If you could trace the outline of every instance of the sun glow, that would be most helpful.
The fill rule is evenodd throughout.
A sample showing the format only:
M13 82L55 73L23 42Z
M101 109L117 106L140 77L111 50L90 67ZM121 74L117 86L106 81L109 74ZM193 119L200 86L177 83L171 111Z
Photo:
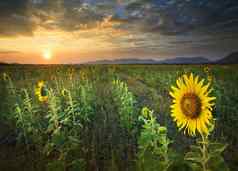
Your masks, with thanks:
M49 60L52 58L52 54L51 50L47 49L43 51L42 55L44 59Z

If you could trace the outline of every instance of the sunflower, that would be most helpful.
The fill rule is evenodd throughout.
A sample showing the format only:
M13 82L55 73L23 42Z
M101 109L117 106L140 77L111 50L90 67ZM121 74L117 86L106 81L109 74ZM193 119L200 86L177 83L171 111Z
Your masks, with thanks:
M209 135L209 127L212 126L212 122L213 118L212 113L212 108L214 105L213 101L217 98L208 96L211 93L210 84L204 84L204 79L200 80L199 76L194 76L191 72L190 76L184 75L176 80L176 84L177 82L177 87L172 86L172 91L170 91L170 95L171 95L173 99L173 103L171 106L171 115L176 123L179 129L184 129L184 133L188 132L187 133L192 136L196 135L196 130L202 135Z
M207 67L203 67L205 68L203 69L205 73L209 73L210 71L210 67L209 66L205 66Z
M37 83L37 87L35 89L35 93L37 97L38 95L38 100L41 102L46 102L48 99L48 91L47 89L44 81L40 81Z

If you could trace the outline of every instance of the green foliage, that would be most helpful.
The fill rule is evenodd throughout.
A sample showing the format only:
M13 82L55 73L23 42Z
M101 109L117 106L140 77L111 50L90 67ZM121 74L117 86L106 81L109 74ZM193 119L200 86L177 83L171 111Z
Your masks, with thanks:
M55 161L54 161L48 164L47 167L47 171L64 171L65 170L64 165L61 161L57 160Z
M135 123L137 118L136 112L134 106L136 102L134 97L132 93L128 90L128 88L127 84L119 80L115 80L113 81L114 91L113 91L115 98L115 103L117 106L119 116L121 124L129 131L131 131L135 125Z
M172 142L168 139L167 134L167 128L163 126L160 126L156 119L153 115L153 111L149 110L146 106L142 109L142 113L138 120L142 121L142 131L138 141L139 147L138 159L139 165L140 170L145 171L154 171L159 170L164 171L168 170L168 169L172 162L169 157L169 144Z
M15 110L16 126L21 130L19 134L18 135L18 139L19 141L24 140L27 146L29 143L34 144L41 145L42 141L42 137L43 138L40 132L44 130L41 130L40 120L38 117L38 110L36 106L34 104L33 106L32 100L29 95L28 91L25 89L23 89L22 92L23 92L21 104L16 104Z
M17 89L13 83L12 78L7 73L3 73L2 78L3 87L1 87L1 96L3 99L3 101L1 103L1 109L6 108L5 110L1 111L1 119L4 119L4 116L8 121L12 121L14 122L15 117L14 112L15 114L15 107L13 107L12 101L15 104L19 102L18 97ZM8 112L9 113L4 115L4 114L7 110ZM5 99L4 97L5 95Z
M62 94L59 94L60 91L56 91L52 88L46 89L48 96L48 102L36 105L30 95L27 89L22 89L17 102L14 108L13 117L16 121L16 126L18 129L18 143L24 142L24 143L30 151L32 146L37 147L36 150L46 157L50 157L53 156L53 160L48 162L47 166L47 170L66 170L67 168L71 170L82 170L86 169L86 163L82 157L82 146L81 139L84 135L83 130L86 128L93 116L93 109L92 104L93 96L92 87L88 82L83 84L78 89L77 99L73 97L70 90L63 89ZM14 88L10 77L6 77L10 84L7 86L11 86L10 93L14 93L17 89ZM59 83L55 83L58 84L58 88L60 87Z
M222 156L222 154L226 148L228 144L224 144L216 142L210 142L208 139L208 137L203 137L201 141L199 140L196 145L191 145L190 150L190 151L186 153L185 158L185 160L189 161L190 166L192 167L194 171L229 171L229 170Z
M77 171L86 170L86 162L84 160L80 159L78 159L74 160L71 164L71 167L70 167L69 171Z
M11 78L7 73L3 73L3 79L7 84L7 89L9 90L10 94L15 96L17 93L16 94L16 89L13 83Z
M86 93L85 87L81 86L81 90L80 99L74 100L69 90L65 89L62 90L62 97L57 97L52 89L49 92L49 102L48 100L49 111L47 117L49 119L49 123L47 131L51 136L48 142L45 146L45 151L48 156L53 153L58 152L58 160L59 160L66 164L69 159L73 157L72 163L68 165L73 169L81 167L81 171L83 167L81 164L82 162L85 167L85 164L81 154L81 139L83 128L87 126L87 124L90 120L89 116L92 116L92 108L88 102L87 98L85 93ZM74 150L78 150L78 153L74 153Z
M178 132L170 116L170 98L168 94L168 90L177 77L187 72L192 72L204 75L202 66L183 66L143 65L89 66L22 66L6 66L0 69L1 76L0 95L2 100L0 104L0 119L1 125L6 125L11 128L5 132L10 134L14 131L13 140L17 137L17 146L6 146L6 149L17 151L11 159L7 160L0 158L0 170L4 170L1 163L8 165L8 160L15 160L17 155L18 166L28 165L32 168L23 168L27 170L63 170L147 170L190 171L192 167L199 170L202 164L193 161L193 157L201 162L203 155L200 150L203 145L199 143L192 149L186 156L187 162L184 161L184 154L189 145L193 144L193 139L188 138ZM210 156L206 164L207 169L214 170L226 170L227 166L224 163L223 155L231 170L236 170L237 160L237 132L237 115L238 89L234 88L237 83L238 77L236 66L212 66L211 71L214 94L217 98L216 107L214 111L217 121L213 136L206 147ZM34 95L34 87L39 80L47 81L48 102L40 103ZM145 110L138 121L138 112L144 105L153 109L155 114L160 113L157 117L149 109ZM224 145L211 142L215 141L223 140L229 143L223 154ZM1 128L1 141L6 138ZM168 136L176 143L171 144Z

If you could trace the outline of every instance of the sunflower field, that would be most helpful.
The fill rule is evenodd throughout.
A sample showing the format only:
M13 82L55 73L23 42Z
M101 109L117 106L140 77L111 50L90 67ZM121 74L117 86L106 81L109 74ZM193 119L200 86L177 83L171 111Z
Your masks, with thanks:
M17 170L28 171L230 171L238 171L238 91L237 87L238 81L237 65L84 65L0 65L0 171L13 171Z

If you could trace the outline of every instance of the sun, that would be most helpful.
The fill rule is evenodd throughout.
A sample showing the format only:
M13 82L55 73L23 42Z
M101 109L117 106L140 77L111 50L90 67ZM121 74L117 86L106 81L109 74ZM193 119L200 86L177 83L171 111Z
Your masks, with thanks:
M52 57L52 51L48 49L47 49L43 51L42 54L43 58L47 60L50 60Z

